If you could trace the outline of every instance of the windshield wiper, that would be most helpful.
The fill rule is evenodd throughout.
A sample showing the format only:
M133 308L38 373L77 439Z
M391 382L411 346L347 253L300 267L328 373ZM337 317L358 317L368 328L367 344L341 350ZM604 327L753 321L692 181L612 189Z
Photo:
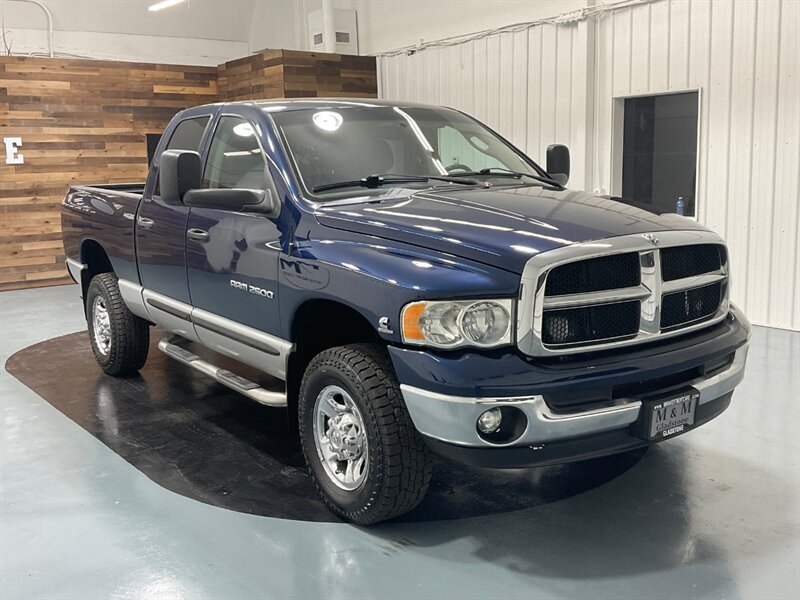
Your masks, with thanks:
M498 167L489 167L474 171L470 171L454 173L450 176L457 177L483 175L489 175L503 177L511 177L515 178L528 177L549 185L563 189L565 188L556 181L549 178L529 173L520 172L509 169Z
M358 180L354 180L331 183L314 186L311 191L314 193L349 187L363 187L373 189L385 185L389 185L403 183L422 183L432 180L469 185L480 185L480 182L473 179L465 179L454 176L410 175L399 175L389 174L381 175L373 174Z

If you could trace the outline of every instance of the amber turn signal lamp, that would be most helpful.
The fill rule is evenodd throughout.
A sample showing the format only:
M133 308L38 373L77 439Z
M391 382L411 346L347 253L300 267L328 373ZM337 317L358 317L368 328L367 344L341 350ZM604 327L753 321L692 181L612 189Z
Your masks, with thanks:
M403 330L403 339L407 341L424 341L425 337L420 327L420 319L426 307L427 303L423 302L417 302L407 305L403 312L402 326Z

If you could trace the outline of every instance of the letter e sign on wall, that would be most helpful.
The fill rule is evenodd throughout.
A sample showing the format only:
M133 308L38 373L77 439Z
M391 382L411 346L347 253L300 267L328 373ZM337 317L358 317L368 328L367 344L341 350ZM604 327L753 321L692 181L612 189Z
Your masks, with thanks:
M19 153L19 149L22 145L22 137L5 137L3 140L5 147L6 157L5 164L24 164L24 156Z

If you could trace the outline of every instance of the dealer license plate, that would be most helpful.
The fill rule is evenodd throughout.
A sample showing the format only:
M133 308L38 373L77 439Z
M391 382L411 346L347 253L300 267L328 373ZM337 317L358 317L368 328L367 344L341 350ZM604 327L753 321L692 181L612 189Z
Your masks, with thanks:
M665 439L684 432L692 427L695 422L695 415L700 393L693 390L676 397L659 400L650 405L650 415L649 438L653 440Z

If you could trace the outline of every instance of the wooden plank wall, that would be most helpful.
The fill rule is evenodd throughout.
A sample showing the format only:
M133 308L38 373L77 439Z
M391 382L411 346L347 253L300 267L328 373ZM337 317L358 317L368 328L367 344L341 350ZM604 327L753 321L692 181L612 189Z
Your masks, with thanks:
M291 51L283 51L284 97L291 98L314 96L325 97L346 97L377 98L377 81L376 58L368 56L342 55Z
M216 68L40 58L2 57L0 61L0 137L22 136L24 165L6 165L4 147L0 148L0 290L68 283L61 241L60 205L69 184L143 181L147 172L146 133L159 133L177 111L194 105L216 101Z
M226 101L279 98L283 97L283 51L279 50L265 52L222 64L218 68L218 80L219 100Z
M187 107L211 102L267 98L317 96L377 97L376 58L274 50L226 63L216 68L47 58L0 57L0 137L22 136L25 165L5 165L4 147L0 146L0 290L68 283L61 242L60 205L69 184L143 181L147 171L146 133L160 133L175 113Z
M377 98L377 78L375 57L279 50L273 50L220 65L218 79L219 99L225 101L278 98L319 97L350 97Z

